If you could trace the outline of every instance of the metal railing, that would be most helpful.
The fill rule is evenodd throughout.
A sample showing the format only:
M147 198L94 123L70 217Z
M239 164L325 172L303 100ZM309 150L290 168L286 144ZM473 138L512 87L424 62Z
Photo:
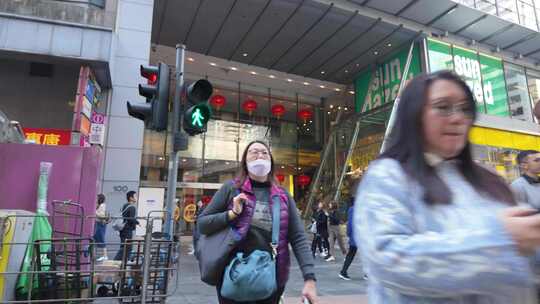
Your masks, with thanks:
M166 218L163 214L157 215L152 211L145 217L136 217L138 221L147 223L144 237L135 237L124 242L111 242L99 245L87 236L78 237L74 236L36 240L32 243L26 242L11 242L3 241L0 245L0 253L11 252L18 246L34 249L33 258L28 261L32 264L26 271L0 270L0 292L4 287L4 292L0 294L0 303L88 303L97 300L116 300L120 303L165 303L167 297L175 293L178 285L178 264L175 257L179 251L179 244L164 236L159 232L153 232L154 222ZM109 249L125 248L120 261L101 261L96 257L104 244ZM15 229L17 219L39 217L39 215L7 215L4 221L3 235L8 235L10 229ZM15 293L21 285L19 281L22 275L27 277L27 290L23 293ZM5 282L17 280L17 289L5 290ZM84 221L96 221L95 216L84 217ZM9 260L10 255L4 257L0 255L0 267L2 258ZM8 250L1 250L7 246ZM62 218L66 218L65 213Z
M0 0L0 14L5 14L33 18L48 20L58 22L64 22L79 25L84 25L112 29L114 28L116 16L116 10L112 11L107 11L103 9L85 4L64 1L46 0Z

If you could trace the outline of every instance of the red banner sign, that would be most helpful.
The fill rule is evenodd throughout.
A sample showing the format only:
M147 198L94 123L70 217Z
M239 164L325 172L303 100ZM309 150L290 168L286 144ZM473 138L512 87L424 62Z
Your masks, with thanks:
M36 144L51 145L70 145L71 134L71 130L51 129L27 128L23 128L25 135L26 139L35 142Z

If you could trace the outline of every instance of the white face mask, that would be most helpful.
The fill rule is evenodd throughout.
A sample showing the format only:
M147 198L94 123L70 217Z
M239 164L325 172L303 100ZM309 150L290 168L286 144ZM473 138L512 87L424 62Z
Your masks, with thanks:
M271 161L269 160L262 159L258 159L247 163L248 172L255 176L260 177L264 177L268 175L271 169Z

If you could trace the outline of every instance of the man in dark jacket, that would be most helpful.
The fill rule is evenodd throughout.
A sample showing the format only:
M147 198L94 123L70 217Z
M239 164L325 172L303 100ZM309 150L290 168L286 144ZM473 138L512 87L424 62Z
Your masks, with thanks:
M352 262L356 254L357 250L357 245L354 238L353 229L353 221L354 207L354 203L350 203L350 206L348 210L347 234L349 241L349 250L346 256L344 264L342 269L339 275L339 277L345 280L351 280L347 273L348 269ZM354 202L354 199L351 201Z
M124 204L122 208L122 214L123 220L125 224L122 230L120 230L120 241L121 243L120 248L115 257L114 260L122 260L124 253L125 249L128 255L130 254L132 245L129 243L125 244L128 240L133 238L133 232L136 228L139 223L136 218L137 214L136 204L137 202L136 195L136 191L129 191L126 195L127 203Z

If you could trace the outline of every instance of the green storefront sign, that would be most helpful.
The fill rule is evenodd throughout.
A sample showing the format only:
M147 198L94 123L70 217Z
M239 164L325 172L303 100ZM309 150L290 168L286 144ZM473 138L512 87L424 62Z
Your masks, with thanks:
M396 98L398 92L400 82L403 75L409 48L405 48L387 60L382 64L377 66L375 71L367 71L359 75L355 82L355 108L356 112L365 112L382 105L384 103L392 101ZM409 79L421 73L419 47L415 44L412 55L411 63L407 77Z
M509 112L507 102L507 95L502 60L498 58L487 55L471 50L428 38L427 43L429 64L431 72L446 69L453 70L465 80L475 96L477 103L477 111L483 113L499 116L509 116Z

